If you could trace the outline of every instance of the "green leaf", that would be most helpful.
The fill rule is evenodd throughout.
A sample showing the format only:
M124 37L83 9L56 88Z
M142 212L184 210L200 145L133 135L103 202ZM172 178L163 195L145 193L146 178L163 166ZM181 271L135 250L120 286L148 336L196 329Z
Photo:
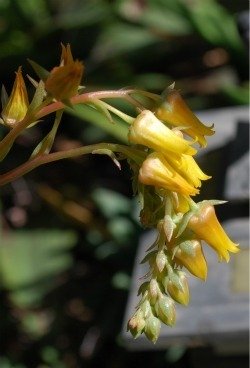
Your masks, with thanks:
M93 199L105 217L110 218L123 214L129 214L131 211L132 205L130 199L119 193L103 188L98 188L93 191L92 196Z
M92 57L94 60L98 60L98 62L106 60L116 56L125 54L132 51L138 50L149 45L154 43L160 39L157 36L148 30L141 27L136 26L128 24L120 23L113 24L106 28L104 32L100 36L93 50Z
M113 118L115 124L111 124L109 120L103 114L92 107L88 105L84 104L74 105L73 109L66 108L66 111L71 114L78 117L83 120L89 122L102 129L107 133L122 142L127 143L128 128L126 124L122 122L116 117Z
M29 306L38 303L41 299L53 286L53 281L55 276L64 271L72 264L72 259L68 251L75 243L76 238L75 233L70 231L48 230L37 230L33 231L19 231L2 238L0 246L0 282L3 288L9 290L11 299L20 306Z

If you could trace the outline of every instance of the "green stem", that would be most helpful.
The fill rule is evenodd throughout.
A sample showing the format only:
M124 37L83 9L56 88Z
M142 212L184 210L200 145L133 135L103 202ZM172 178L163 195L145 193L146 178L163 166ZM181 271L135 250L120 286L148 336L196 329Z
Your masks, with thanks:
M104 143L96 144L73 149L69 150L40 155L28 161L14 169L4 174L0 175L0 187L24 175L37 167L45 164L63 159L71 158L82 155L89 154L96 150L96 151L104 149L107 149L111 151L118 152L123 154L127 157L133 159L134 161L142 159L142 155L141 151L135 149L124 145L116 144Z

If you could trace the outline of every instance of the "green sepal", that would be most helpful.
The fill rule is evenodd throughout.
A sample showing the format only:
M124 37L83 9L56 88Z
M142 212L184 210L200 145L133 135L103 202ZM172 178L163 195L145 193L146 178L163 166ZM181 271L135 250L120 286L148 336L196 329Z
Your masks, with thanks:
M41 105L43 101L46 94L44 86L44 82L41 80L37 85L35 93L31 102L28 108L27 114L33 111Z
M50 74L51 73L44 68L32 60L28 59L28 61L34 70L36 74L37 74L39 78L45 82L49 76Z
M53 126L51 130L43 139L37 146L32 153L30 157L30 159L33 159L38 156L44 154L48 154L50 151L54 142L55 137L61 120L62 115L62 111L58 111L60 112L57 112L55 120Z
M5 85L2 85L1 94L1 100L2 108L3 110L6 105L7 105L9 97L4 86Z
M113 151L112 151L108 149L97 149L92 151L92 154L100 154L109 156L115 164L119 169L120 170L121 170L121 166L116 156Z

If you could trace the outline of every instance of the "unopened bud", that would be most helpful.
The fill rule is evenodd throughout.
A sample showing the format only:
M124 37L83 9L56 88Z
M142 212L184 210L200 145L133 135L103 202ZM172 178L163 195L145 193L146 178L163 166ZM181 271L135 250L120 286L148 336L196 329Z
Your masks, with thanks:
M156 301L159 295L160 290L158 285L158 281L157 283L156 279L151 279L149 285L149 296L151 304L155 304Z
M136 338L142 333L145 326L145 320L143 316L143 312L140 310L138 310L130 319L128 322L127 326L127 330L129 330L130 331L134 338Z
M144 332L147 338L154 343L156 343L160 333L161 324L158 318L157 318L152 314L146 321L146 326L145 324Z
M183 272L177 271L178 272L174 272L174 275L170 275L166 289L166 290L173 299L177 302L184 305L188 305L189 301L189 289L187 280L185 275Z
M158 269L160 273L162 272L166 264L167 260L166 256L164 252L165 251L159 251L156 256L156 264Z
M174 222L170 216L169 215L165 215L164 218L163 226L164 232L168 241L170 241L172 237L174 229L176 228L176 226Z
M155 305L155 309L157 317L164 323L170 326L173 326L175 323L176 319L176 315L174 303L172 299L166 296L162 296L162 298L158 299L158 300Z
M4 124L11 128L12 128L25 117L28 109L28 105L29 105L27 92L24 80L22 74L21 67L19 67L17 73L16 71L16 76L14 84L12 89L11 94L6 103L3 107L2 116Z

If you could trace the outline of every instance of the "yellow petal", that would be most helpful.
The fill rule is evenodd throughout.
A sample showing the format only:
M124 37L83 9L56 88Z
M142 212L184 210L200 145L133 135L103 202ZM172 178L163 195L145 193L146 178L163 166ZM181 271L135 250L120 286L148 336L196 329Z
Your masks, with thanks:
M228 262L230 258L229 252L236 253L239 251L238 244L232 242L225 232L218 220L215 213L214 207L210 205L206 204L201 206L199 212L190 219L188 224L188 228L192 230L198 238L203 240L215 250L219 256L219 260L224 260Z
M156 152L149 155L143 163L141 168L139 172L139 181L144 184L148 185L152 185L157 187L162 188L182 194L187 196L190 195L195 195L199 193L198 189L195 188L191 185L172 168L169 164L165 158L161 153Z
M143 145L153 149L160 152L167 154L170 152L182 154L183 153L190 155L194 155L197 151L197 150L190 146L191 142L189 142L175 134L172 130L168 128L158 119L155 116L152 112L148 110L144 110L135 120L131 126L128 138L130 142Z
M187 155L183 154L184 155L169 155L168 154L167 159L169 162L180 175L186 179L189 183L195 187L200 187L201 185L201 180L207 180L211 178L211 176L206 175L200 168L192 156Z
M207 145L206 140L204 136L209 136L214 134L212 127L208 127L203 124L194 114L190 109L182 98L178 91L173 89L174 90L170 90L166 98L166 101L161 104L155 111L156 116L163 121L171 125L179 127L187 127L184 132L199 142L200 145L204 147Z
M27 92L24 80L22 74L21 67L19 67L17 73L16 71L16 76L12 91L7 103L4 107L2 112L2 116L4 121L8 126L12 127L14 126L25 117L29 105Z
M200 241L196 240L191 240L187 242L186 241L188 249L185 249L185 243L184 243L178 247L178 249L175 253L175 258L174 258L177 264L186 267L190 273L191 273L195 276L205 281L207 276L207 265L206 260L203 253L202 247Z

